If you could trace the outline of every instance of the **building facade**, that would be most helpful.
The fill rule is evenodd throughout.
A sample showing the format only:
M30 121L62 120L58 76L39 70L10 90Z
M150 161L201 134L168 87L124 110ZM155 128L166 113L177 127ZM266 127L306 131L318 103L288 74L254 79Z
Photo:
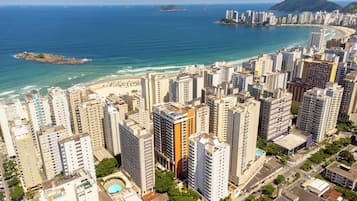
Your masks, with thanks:
M135 183L140 189L142 195L153 191L155 184L155 175L154 152L154 139L152 133L133 120L126 120L120 125L120 129L122 152L121 157L123 169L128 173Z
M187 177L188 143L188 139L191 135L195 133L195 112L194 108L190 107L177 103L165 103L153 107L153 117L154 139L155 151L156 157L159 163L164 167L174 172L176 177Z
M230 148L228 144L219 142L218 137L202 132L192 135L189 139L188 179L188 186L194 189L198 192L203 196L205 200L218 201L228 196L229 195L228 188L229 166L230 152Z

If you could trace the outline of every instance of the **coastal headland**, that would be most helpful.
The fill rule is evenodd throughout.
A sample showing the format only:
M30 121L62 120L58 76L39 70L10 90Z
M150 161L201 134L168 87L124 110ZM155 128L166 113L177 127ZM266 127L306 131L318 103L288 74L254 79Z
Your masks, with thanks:
M15 55L14 57L19 59L23 59L27 60L32 61L43 63L56 64L65 64L69 65L82 64L90 62L92 60L85 58L81 59L79 58L69 57L65 57L61 55L58 55L46 53L40 53L28 52L26 51Z

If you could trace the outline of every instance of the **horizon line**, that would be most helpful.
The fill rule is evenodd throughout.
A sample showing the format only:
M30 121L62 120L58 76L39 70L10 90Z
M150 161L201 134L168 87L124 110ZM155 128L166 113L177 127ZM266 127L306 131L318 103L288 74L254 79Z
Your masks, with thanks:
M210 2L204 3L206 2L188 3L181 3L171 4L151 3L118 3L110 4L112 3L106 4L81 4L83 3L75 4L56 4L58 3L50 4L12 4L14 3L6 4L0 4L0 8L2 6L157 6L176 5L224 5L228 5L247 4L273 4L277 2L270 2L268 3L264 1L260 2L223 2L225 3L217 2Z

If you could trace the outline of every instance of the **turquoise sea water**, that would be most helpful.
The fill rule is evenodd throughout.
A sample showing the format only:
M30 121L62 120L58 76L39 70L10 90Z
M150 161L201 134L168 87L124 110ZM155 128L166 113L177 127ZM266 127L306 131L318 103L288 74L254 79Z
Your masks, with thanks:
M308 33L314 29L310 27L258 27L217 25L213 22L224 17L226 9L237 9L241 11L246 9L261 10L267 9L270 5L206 5L184 6L187 10L183 12L160 12L158 6L148 6L78 7L0 7L0 98L15 97L34 88L45 88L51 86L69 87L74 84L91 81L105 76L142 73L150 69L161 71L173 71L178 70L180 66L191 64L209 64L218 60L232 61L245 59L263 53L268 53L286 47L291 47L306 44ZM28 51L54 53L72 57L89 58L94 61L83 65L53 65L15 59L13 55L23 51Z

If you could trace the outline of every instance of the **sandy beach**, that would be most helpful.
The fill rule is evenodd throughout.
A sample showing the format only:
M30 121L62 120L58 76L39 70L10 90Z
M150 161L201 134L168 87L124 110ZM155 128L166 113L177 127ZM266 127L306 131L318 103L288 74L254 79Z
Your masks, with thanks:
M353 35L356 31L356 30L352 28L340 26L325 25L315 24L282 24L278 26L285 26L302 27L315 27L331 29L335 30L341 33L341 37L340 38L344 38ZM337 39L339 39L338 38L334 38Z

